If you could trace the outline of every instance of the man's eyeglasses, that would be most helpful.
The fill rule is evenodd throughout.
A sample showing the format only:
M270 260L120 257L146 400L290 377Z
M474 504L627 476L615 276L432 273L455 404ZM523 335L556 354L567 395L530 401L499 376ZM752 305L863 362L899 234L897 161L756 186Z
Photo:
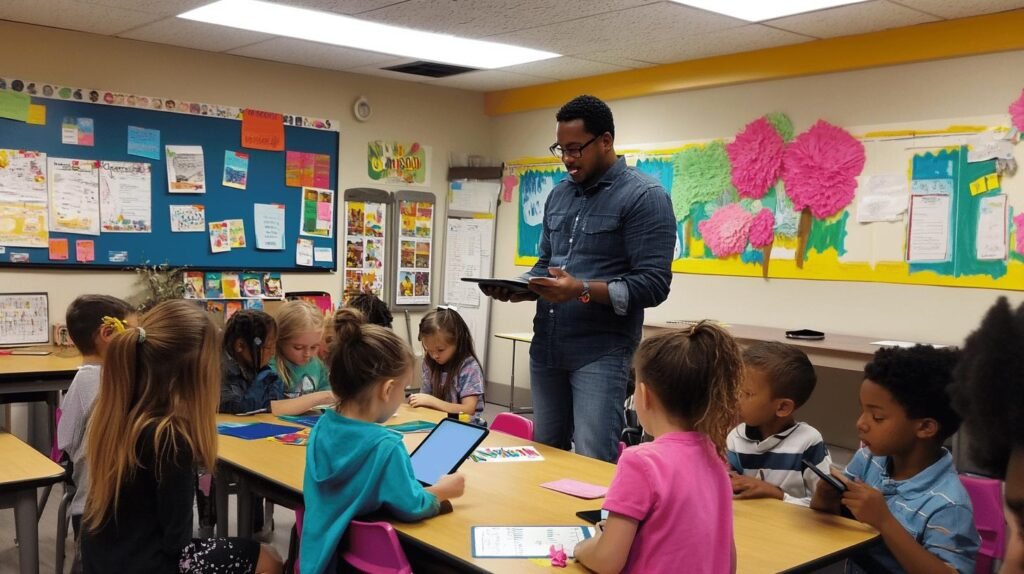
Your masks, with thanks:
M557 143L551 145L548 149L555 157L560 159L565 156L573 158L580 158L584 149L599 138L602 136L595 136L582 145L578 147L564 148Z

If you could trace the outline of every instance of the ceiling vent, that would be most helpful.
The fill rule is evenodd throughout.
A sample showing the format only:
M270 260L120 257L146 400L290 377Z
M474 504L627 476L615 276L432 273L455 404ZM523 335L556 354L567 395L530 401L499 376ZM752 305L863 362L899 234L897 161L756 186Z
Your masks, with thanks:
M441 78L448 77L477 70L473 68L452 65L425 61L418 61L399 65L382 68L383 70L434 78Z

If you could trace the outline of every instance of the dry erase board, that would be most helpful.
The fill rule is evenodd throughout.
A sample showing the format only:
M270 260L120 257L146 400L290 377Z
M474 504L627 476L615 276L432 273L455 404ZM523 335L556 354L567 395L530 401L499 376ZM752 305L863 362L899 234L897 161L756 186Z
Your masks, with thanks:
M94 104L86 102L33 98L33 103L45 105L46 125L0 119L0 149L38 151L52 158L140 163L149 164L151 233L101 233L97 235L58 232L51 229L48 238L67 241L66 260L63 253L52 254L48 247L1 246L0 266L39 266L63 268L118 268L163 264L213 270L330 271L336 270L336 233L337 194L320 194L318 206L300 187L285 186L286 153L241 148L241 120ZM199 146L203 149L206 190L203 194L169 193L165 146ZM339 142L337 132L289 126L285 126L285 150L329 156L329 176L324 187L336 191ZM283 249L257 249L255 204L275 204L284 205ZM242 219L246 247L214 253L208 223ZM203 205L207 224L202 232L172 232L171 206ZM159 131L158 160L128 154L128 132L130 126ZM226 152L248 153L248 170L245 190L223 185L237 182L238 170L224 170ZM331 237L299 235L303 215L330 222ZM76 137L61 127L66 118L91 119L92 134L88 134L89 122L71 124L80 128L77 141L85 143L91 138L93 145L74 145L62 142ZM312 240L308 266L297 265L297 239ZM75 244L78 240L93 241L91 262L80 261ZM321 225L319 233L327 232Z

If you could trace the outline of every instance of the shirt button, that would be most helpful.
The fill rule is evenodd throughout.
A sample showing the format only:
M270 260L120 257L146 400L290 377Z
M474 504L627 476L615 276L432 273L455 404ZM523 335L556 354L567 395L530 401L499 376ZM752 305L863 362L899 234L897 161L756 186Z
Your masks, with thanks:
M553 315L554 314L554 310L552 309L550 310L549 311L549 315Z

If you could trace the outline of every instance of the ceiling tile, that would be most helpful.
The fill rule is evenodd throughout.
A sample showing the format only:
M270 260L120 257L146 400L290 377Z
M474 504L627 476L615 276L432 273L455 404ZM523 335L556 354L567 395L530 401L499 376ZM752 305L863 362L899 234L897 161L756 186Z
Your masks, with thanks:
M549 25L583 18L601 13L608 13L652 3L657 0L604 0L600 2L567 2L560 0L478 0L472 2L452 0L408 0L375 10L359 14L360 18L412 28L476 38L512 32L522 29ZM585 6L586 10L578 9Z
M289 38L275 38L266 41L229 51L233 54L275 61L334 70L344 70L386 62L393 60L395 56Z
M274 37L266 34L177 18L172 16L156 22L119 34L120 37L215 52L221 52L267 40Z
M69 0L51 0L44 2L37 0L3 0L0 4L0 20L6 20L106 35L110 35L154 21L158 18L152 14L130 9L113 10L95 5Z
M395 4L403 4L408 0L274 0L276 3L292 5L322 11L348 15L356 14L389 6Z
M561 80L604 74L626 70L630 68L599 62L567 57L561 57L502 68L499 70Z
M1011 10L1024 7L1024 0L892 0L888 1L944 18L951 19Z
M471 72L454 76L432 80L428 84L451 87L474 91L485 91L500 90L551 82L551 79L512 73L499 70L485 70L483 71Z
M594 51L572 55L573 58L605 63L623 67L634 68L642 68L654 66L654 63L624 57L620 50L608 50L604 51Z
M128 9L166 16L170 16L180 14L203 5L210 4L214 0L75 0L84 4L92 4L121 9Z
M537 27L491 37L487 39L556 52L565 55L575 55L584 57L587 52L596 51L621 50L623 57L639 59L630 53L632 48L643 46L656 49L659 45L695 35L747 24L743 21L670 2L662 2L616 12L586 17L568 22Z
M767 21L763 23L776 28L820 38L826 38L859 34L892 28L915 25L939 20L939 18L883 0L875 1L839 7Z
M734 53L744 52L809 41L813 38L760 25L753 24L741 27L729 29L705 35L680 36L673 39L655 44L639 40L633 45L623 50L624 55L644 61L664 64Z

